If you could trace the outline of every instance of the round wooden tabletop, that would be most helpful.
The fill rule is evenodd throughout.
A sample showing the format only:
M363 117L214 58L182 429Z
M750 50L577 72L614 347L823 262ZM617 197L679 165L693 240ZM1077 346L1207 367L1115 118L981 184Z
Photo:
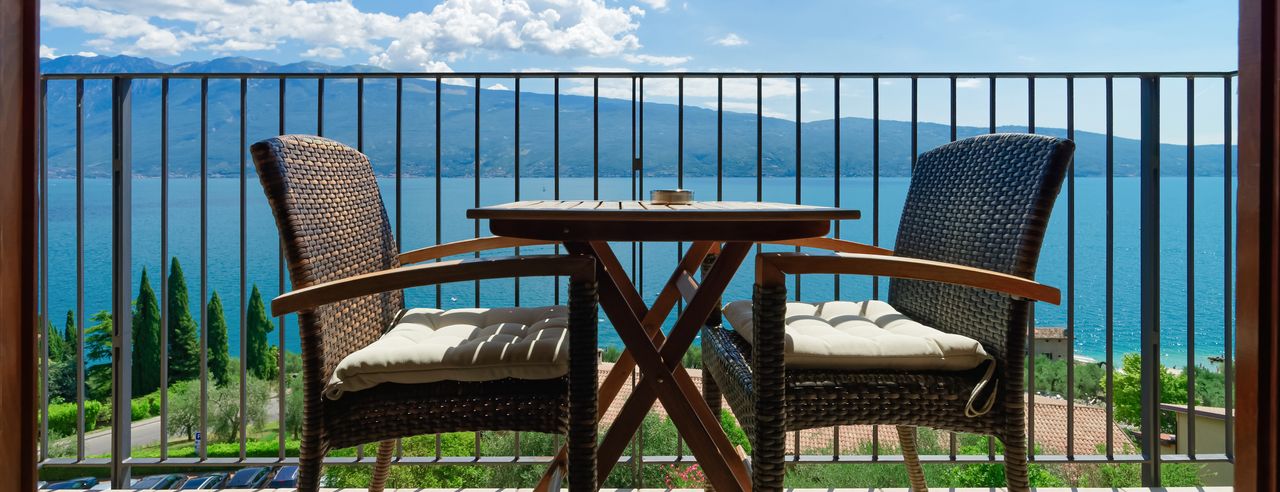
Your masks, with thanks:
M467 218L488 220L493 234L502 236L561 241L578 240L627 241L772 241L825 236L833 220L852 220L860 218L860 211L828 207L766 202L736 202L704 201L685 204L657 205L643 201L541 200L516 202L467 210Z

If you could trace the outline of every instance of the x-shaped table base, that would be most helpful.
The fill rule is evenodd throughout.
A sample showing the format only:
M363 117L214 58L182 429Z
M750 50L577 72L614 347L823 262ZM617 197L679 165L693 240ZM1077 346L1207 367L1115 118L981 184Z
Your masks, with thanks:
M569 253L593 256L597 261L599 304L613 323L626 349L601 386L599 398L599 415L604 414L637 365L643 375L598 448L598 483L603 483L656 400L661 402L713 486L720 491L750 490L750 475L720 426L719 419L704 402L699 391L681 364L681 359L696 337L700 328L717 307L721 296L752 246L751 242L728 242L700 284L692 278L715 242L703 241L693 242L651 308L646 306L606 241L564 242ZM682 295L688 303L667 338L662 334L660 326ZM545 476L539 490L549 483ZM557 462L563 463L563 456L557 456Z

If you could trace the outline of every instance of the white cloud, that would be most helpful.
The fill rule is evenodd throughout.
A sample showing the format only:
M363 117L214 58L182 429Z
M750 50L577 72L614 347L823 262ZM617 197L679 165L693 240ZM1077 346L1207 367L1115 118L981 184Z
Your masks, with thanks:
M632 63L653 65L670 66L684 64L693 59L689 56L661 56L642 54L624 54L622 60Z
M563 56L615 57L640 49L636 22L645 12L637 7L609 7L604 0L445 0L428 11L417 11L401 16L362 11L349 0L43 0L42 15L49 26L78 29L95 37L87 43L99 49L141 54L176 55L193 50L208 50L216 53L274 50L286 44L301 44L306 57L334 58L356 53L366 54L369 63L386 68L448 72L450 64L481 53L524 52Z
M39 48L39 58L55 58L58 56L55 49L43 44L41 44Z
M490 86L486 87L486 89L491 90L496 90L509 91L510 89L506 86L500 83L495 83Z
M980 79L958 79L956 82L956 87L960 89L974 89L978 88L982 85Z
M664 11L668 10L669 6L667 0L638 0L639 2L649 6L655 10L660 11Z
M338 59L343 57L345 53L342 49L334 47L314 47L302 53L302 56L306 58L315 58Z
M86 57L93 57L100 56L96 53L91 51L81 51L76 54L77 56Z
M728 34L720 38L713 40L714 44L727 47L734 47L748 44L747 40L734 33L728 33Z

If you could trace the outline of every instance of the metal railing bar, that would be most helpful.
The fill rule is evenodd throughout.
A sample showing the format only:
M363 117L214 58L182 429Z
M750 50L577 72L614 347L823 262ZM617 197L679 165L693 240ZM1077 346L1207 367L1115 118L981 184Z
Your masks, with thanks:
M278 457L283 460L286 455L286 441L287 423L286 416L287 386L285 370L285 317L280 315L277 319L278 345L277 357L278 375L278 396L277 400L278 410ZM286 78L278 78L278 135L286 135ZM278 242L277 269L277 292L284 293L284 247L282 238Z
M479 209L481 202L481 157L480 132L481 124L480 120L481 110L481 78L477 76L474 80L473 135L473 161L474 173L473 206ZM480 281L476 279L473 283L474 289L474 307L479 308L481 303ZM479 238L480 226L480 219L473 219L473 237ZM474 254L474 258L479 258L480 254L478 250Z
M1114 80L1108 77L1105 81L1106 159L1106 177L1105 208L1106 222L1105 245L1105 333L1106 368L1105 379L1106 409L1106 457L1114 457L1114 424L1115 420L1114 405L1114 302L1114 177Z
M395 154L394 158L395 174L395 205L395 217L396 241L399 248L404 248L402 226L402 156L403 126L402 122L403 104L403 79L396 79L395 92Z
M161 84L160 117L161 121L160 136L161 195L160 210L160 293L159 297L160 317L159 349L160 353L160 454L161 459L168 457L168 395L169 391L168 374L169 359L168 350L168 315L168 263L168 191L169 180L168 157L168 103L169 79L163 78Z
M990 76L988 80L989 82L988 87L989 133L994 134L997 130L997 80L995 76ZM995 459L996 455L994 438L988 436L987 441L987 453L989 459ZM1030 441L1034 447L1034 441Z
M684 176L684 81L684 77L677 78L678 90L678 97L677 112L678 116L677 129L677 188L684 188L683 182Z
M880 123L880 79L875 77L872 81L872 244L876 246L880 245ZM878 276L871 276L872 300L878 300L880 291ZM877 433L873 432L873 443Z
M950 133L949 136L951 142L957 140L957 77L949 77L949 117L950 115L949 128Z
M132 92L130 79L113 78L111 82L112 100L112 249L111 257L112 279L112 383L111 480L113 486L122 487L129 484L130 466L125 462L131 454L132 336L132 147Z
M37 305L37 333L42 333L39 350L41 354L41 374L40 389L43 405L40 416L41 428L38 460L48 460L49 380L49 338L53 329L52 324L49 319L48 302L48 213L48 138L41 138L39 142L39 204L39 258L37 258L39 271L37 285L38 298ZM40 88L40 135L48 135L48 82L42 80Z
M1233 116L1231 75L1223 78L1224 124L1223 169L1224 174L1223 195L1223 222L1224 226L1223 243L1224 271L1223 365L1224 379L1225 448L1228 458L1233 458L1234 433L1233 392L1233 317L1234 313L1233 298L1233 257L1232 253L1233 235L1233 225L1232 202L1233 197L1232 174L1232 154L1231 145Z
M319 78L317 81L317 119L316 130L318 136L324 136L324 108L325 78Z
M435 114L434 130L435 134L434 146L435 156L435 170L434 174L435 188L435 244L442 244L442 172L441 129L441 78L437 76L435 80L434 92L435 100L434 106ZM439 310L442 306L442 286L438 283L435 287L435 307ZM437 441L437 454L439 453L439 444Z
M520 129L521 125L520 120L520 114L521 78L514 78L514 103L513 130L514 134L513 171L514 176L513 183L513 197L515 201L520 201L521 197L520 176L520 162L521 146ZM514 296L514 306L520 306L520 288L521 286L520 277L513 278ZM513 251L516 256L520 256L520 247L516 246ZM517 449L519 432L516 435Z
M207 241L208 225L208 78L200 78L200 119L199 123L200 133L200 220L199 233L200 265L200 300L197 304L199 308L200 346L199 362L200 384L199 438L197 444L197 453L201 459L207 458L208 390L208 321L207 317L208 285L207 273L208 267Z
M802 160L802 109L801 78L796 76L795 81L795 181L795 202L797 205L801 204L803 167ZM794 280L795 292L794 297L797 301L801 301L801 275L795 275ZM800 248L797 246L794 251L799 252Z
M264 72L183 73L179 72L131 73L114 72L94 73L48 73L40 75L46 79L109 79L113 78L152 79L167 77L178 79L250 79L283 77L299 79L418 78L447 77L470 78L518 78L539 79L567 77L621 79L636 77L666 79L691 78L792 78L796 77L809 78L927 78L946 79L951 77L966 78L1007 78L1011 79L1040 78L1090 78L1094 79L1172 77L1215 78L1238 76L1238 71L1124 71L1117 72L1097 71L1064 72L1056 71L1033 72L1017 71L983 72L937 72L929 71L907 72L816 72L794 71L728 72L703 71L691 72L665 72L643 71L613 72L589 71L560 71L519 73L486 71L452 72L414 72L391 71L385 72L272 73Z
M1150 461L1142 467L1143 485L1161 486L1159 429L1162 416L1159 404L1161 400L1160 385L1162 370L1160 362L1160 299L1159 276L1160 260L1159 239L1160 169L1159 140L1160 132L1160 78L1142 78L1140 82L1140 193L1141 207L1140 270L1142 378L1151 383L1141 385L1141 445L1143 453L1150 455Z
M1075 199L1076 191L1074 157L1068 165L1067 182L1067 283L1066 288L1067 310L1066 314L1067 362L1066 370L1067 374L1067 424L1066 455L1070 458L1075 456L1074 446L1075 442L1074 428L1075 420L1075 330L1075 223L1076 219L1075 208ZM1074 79L1068 78L1066 82L1066 94L1067 106L1066 111L1067 139L1075 141L1075 100Z
M840 142L841 136L840 105L841 81L838 77L833 80L833 153L834 157L833 166L834 193L833 200L833 207L837 208L841 207L841 153ZM841 289L840 274L833 275L834 299L841 300ZM841 237L841 227L842 221L838 220L834 222L834 237L838 239ZM838 453L838 427L834 429L835 435L836 448L833 452Z
M593 171L592 175L593 179L593 199L600 199L599 186L599 77L593 78L593 116L592 120L593 126Z
M763 201L763 173L764 169L763 164L763 78L756 76L756 188L756 198L757 202ZM761 245L757 244L755 249L758 256L762 250Z
M1027 344L1028 354L1026 372L1032 376L1027 379L1027 402L1026 417L1028 422L1035 422L1035 407L1036 383L1034 375L1036 374L1036 306L1032 301L1029 305L1028 322L1028 340ZM1029 77L1027 81L1028 133L1035 134L1035 79ZM1035 425L1027 425L1028 460L1032 461L1036 460L1035 441Z
M560 133L559 129L560 115L560 80L558 77L553 80L553 90L554 96L553 109L553 198L557 200L560 198ZM560 304L560 286L561 276L554 276L554 304ZM558 242L554 247L555 254L560 254L560 246Z
M1186 113L1186 144L1187 148L1186 181L1186 255L1187 269L1186 273L1187 335L1187 364L1185 370L1187 378L1187 416L1196 416L1195 331L1195 243L1194 239L1195 223L1195 127L1194 123L1195 111L1194 78L1188 78L1186 89L1187 102ZM1196 418L1187 418L1187 439L1185 452L1194 458L1196 452Z
M997 129L997 116L996 112L997 104L997 77L993 75L989 75L989 133L996 133Z
M716 181L717 190L716 192L717 200L723 200L723 78L717 78L717 135L716 160L717 172ZM838 167L838 159L836 164Z
M247 358L248 350L246 324L246 282L247 270L246 265L247 251L246 228L246 176L245 172L246 160L245 155L248 148L246 133L247 106L246 101L248 88L246 79L240 79L239 96L239 157L239 300L238 298L240 357L240 374L239 409L241 417L239 424L239 453L241 458L246 458L247 432Z
M84 349L85 344L84 269L84 181L85 177L84 156L84 79L77 79L75 90L75 113L76 151L75 159L76 171L75 191L76 215L76 330L76 343L77 441L77 460L85 460L85 387L86 383Z

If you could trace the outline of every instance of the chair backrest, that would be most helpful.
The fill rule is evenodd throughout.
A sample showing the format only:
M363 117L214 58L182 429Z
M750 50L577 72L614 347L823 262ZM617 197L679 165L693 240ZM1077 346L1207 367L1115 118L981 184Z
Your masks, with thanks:
M284 135L255 143L251 149L258 174L281 235L293 289L400 266L397 259L398 250L371 165L367 157L353 148L326 138L304 135ZM319 376L326 382L342 358L376 340L393 321L404 305L402 292L395 291L330 304L298 315L304 360L316 356L321 363Z
M1038 257L1051 212L1074 151L1074 142L1045 136L1025 134L996 134L974 137L950 143L920 155L913 172L894 247L895 255L966 265L1033 279ZM1010 351L1021 353L1030 303L1016 301L1008 296L972 288L932 282L894 279L890 282L889 301L906 315L944 331L969 336L982 342L989 353L1002 360Z

